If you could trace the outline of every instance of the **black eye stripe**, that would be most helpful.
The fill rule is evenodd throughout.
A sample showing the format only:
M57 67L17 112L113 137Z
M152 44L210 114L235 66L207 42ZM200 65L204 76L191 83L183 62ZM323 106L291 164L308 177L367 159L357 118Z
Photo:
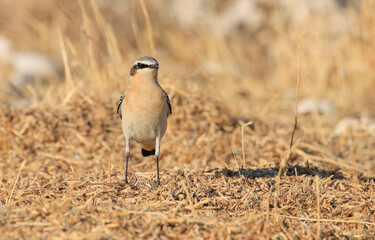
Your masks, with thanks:
M137 63L134 67L136 69L141 69L149 67L149 65L141 63Z

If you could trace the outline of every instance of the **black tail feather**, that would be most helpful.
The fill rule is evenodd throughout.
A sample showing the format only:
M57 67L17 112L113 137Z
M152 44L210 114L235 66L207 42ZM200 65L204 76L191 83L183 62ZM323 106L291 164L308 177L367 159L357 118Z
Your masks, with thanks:
M155 155L155 149L151 150L152 151L146 150L142 148L142 154L144 157L148 156Z

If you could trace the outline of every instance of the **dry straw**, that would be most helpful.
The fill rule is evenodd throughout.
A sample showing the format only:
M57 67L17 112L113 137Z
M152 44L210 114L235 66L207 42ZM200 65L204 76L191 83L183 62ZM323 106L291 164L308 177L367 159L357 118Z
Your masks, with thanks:
M269 22L256 34L247 35L246 39L200 31L192 37L172 26L165 27L147 1L132 2L129 29L117 26L114 12L94 0L58 5L48 1L42 6L23 1L21 5L17 2L8 4L28 12L27 16L48 16L51 34L58 37L50 50L60 58L65 70L64 82L51 84L43 101L38 101L37 86L29 86L37 104L30 107L9 107L13 102L1 95L0 120L0 231L5 239L47 239L51 238L84 239L164 238L187 239L251 239L374 238L375 224L374 139L368 132L352 131L342 136L332 138L332 130L341 114L350 114L359 102L364 112L372 107L370 91L374 86L372 73L364 70L366 66L357 67L353 62L374 62L373 56L367 52L358 50L365 41L374 44L365 36L357 43L355 36L343 38L338 42L326 37L319 17L310 23L314 28L314 35L307 30L298 64L294 65L289 54L295 51L295 34L300 35L300 29L291 23L286 31L276 17L283 12L264 4ZM169 94L173 108L161 151L161 187L155 187L155 166L153 158L142 158L138 144L132 147L129 185L124 184L124 148L120 122L116 112L116 102L125 85L132 57L140 55L141 43L147 43L153 56L160 48L160 82ZM310 88L319 96L326 94L340 107L340 113L329 116L319 115L298 116L292 112L299 98L308 95ZM335 79L339 67L320 55L325 53L326 46L352 57L352 62L344 61L348 58L340 56L346 68L345 76L357 76L364 81ZM272 61L259 58L281 50L279 57L285 59L273 67L276 81L266 74ZM283 97L283 90L295 89L296 101ZM357 19L366 22L375 18L366 11ZM6 28L10 36L21 33L14 29ZM272 49L268 48L267 39L273 39ZM335 93L325 91L336 85ZM314 53L318 53L319 63L314 60ZM315 34L323 34L316 43ZM40 46L35 39L29 45ZM372 31L369 24L362 31ZM294 70L298 68L297 85ZM1 8L0 15L9 16ZM300 87L300 71L304 77ZM326 80L318 76L332 76ZM52 18L49 13L62 18ZM215 66L221 74L215 74ZM317 78L313 83L309 77ZM224 89L226 94L219 94Z

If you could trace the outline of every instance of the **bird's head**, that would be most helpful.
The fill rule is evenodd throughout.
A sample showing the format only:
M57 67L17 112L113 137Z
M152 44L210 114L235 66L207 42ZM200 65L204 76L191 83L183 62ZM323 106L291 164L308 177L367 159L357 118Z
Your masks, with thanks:
M135 76L140 77L151 77L156 79L158 71L159 65L156 59L147 56L143 56L135 60L132 67L130 71L130 75L131 77Z

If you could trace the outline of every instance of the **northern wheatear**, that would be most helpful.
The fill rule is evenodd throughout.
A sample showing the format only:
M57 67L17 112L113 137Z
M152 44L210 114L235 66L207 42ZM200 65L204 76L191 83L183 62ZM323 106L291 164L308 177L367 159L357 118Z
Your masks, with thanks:
M129 156L130 156L130 140L134 140L142 145L142 155L145 156L155 155L157 164L157 186L160 186L159 171L160 142L166 131L167 125L167 118L172 112L170 101L168 95L161 87L158 82L157 76L159 64L153 57L140 57L134 62L130 72L130 76L128 86L124 93L121 96L117 108L117 112L122 120L122 128L125 139L126 161L125 183L128 183L127 176Z

